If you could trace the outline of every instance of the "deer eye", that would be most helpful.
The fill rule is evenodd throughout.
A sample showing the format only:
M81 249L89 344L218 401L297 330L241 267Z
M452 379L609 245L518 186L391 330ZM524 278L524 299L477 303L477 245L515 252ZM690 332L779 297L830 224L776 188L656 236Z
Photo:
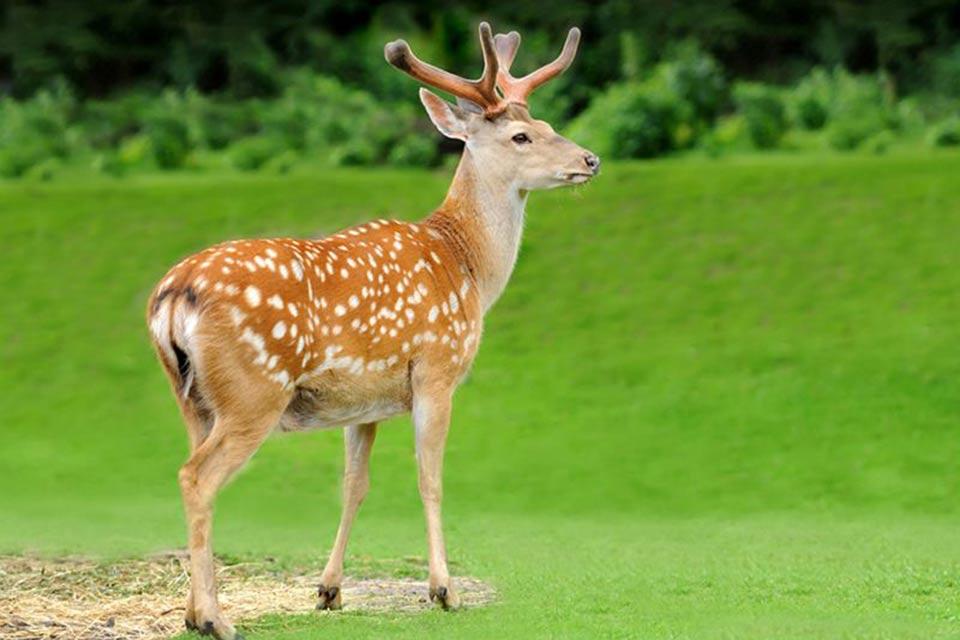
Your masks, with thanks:
M519 133L512 136L512 142L519 144L526 144L532 141L526 133Z

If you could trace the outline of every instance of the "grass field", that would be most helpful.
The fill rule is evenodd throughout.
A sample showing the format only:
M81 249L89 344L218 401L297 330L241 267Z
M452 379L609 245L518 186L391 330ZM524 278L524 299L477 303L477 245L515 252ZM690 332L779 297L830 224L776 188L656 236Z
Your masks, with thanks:
M243 626L253 638L444 637L831 638L954 638L960 636L960 537L960 154L883 157L807 156L675 161L615 166L583 190L533 195L520 263L506 294L493 310L475 369L457 395L446 469L445 523L454 572L482 577L497 586L501 601L488 608L414 616L354 614L271 617ZM184 175L0 186L0 300L0 551L90 555L110 559L182 546L185 538L175 474L187 447L175 406L146 339L142 310L150 287L178 257L223 239L243 236L320 234L368 217L420 218L443 197L446 173L341 171L278 176ZM270 555L292 563L321 566L339 517L340 433L333 431L273 438L221 497L215 529L217 552L240 558ZM349 554L368 563L426 553L409 422L401 419L383 427L373 454L371 493L361 512Z

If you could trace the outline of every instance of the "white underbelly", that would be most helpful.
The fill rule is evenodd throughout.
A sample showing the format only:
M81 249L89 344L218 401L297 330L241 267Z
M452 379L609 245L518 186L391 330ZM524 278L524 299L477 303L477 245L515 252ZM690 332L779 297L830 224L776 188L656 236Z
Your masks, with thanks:
M379 422L407 412L408 408L401 403L393 400L382 400L358 404L339 406L301 403L296 406L292 405L283 415L279 423L279 429L283 431L295 431L310 430Z

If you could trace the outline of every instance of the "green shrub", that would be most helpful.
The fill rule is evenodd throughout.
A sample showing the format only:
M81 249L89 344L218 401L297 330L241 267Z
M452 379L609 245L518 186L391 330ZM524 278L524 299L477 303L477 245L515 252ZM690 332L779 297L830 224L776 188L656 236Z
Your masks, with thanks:
M417 132L404 137L395 143L388 154L388 162L395 165L428 167L435 164L437 157L437 147L434 137Z
M151 102L150 97L139 94L130 94L106 101L88 101L81 110L78 123L87 144L94 149L103 149L114 148L121 140L138 132L143 128L144 116Z
M857 148L866 140L881 131L899 126L895 111L891 108L886 97L882 78L878 76L854 75L839 67L832 72L832 94L830 108L830 123L827 130L827 137L830 145L839 150L849 150Z
M281 175L289 173L299 160L299 156L294 151L288 150L282 152L268 160L263 166L263 170L270 173Z
M263 132L268 135L276 137L282 140L287 148L303 151L307 145L310 124L313 114L312 110L307 106L294 99L285 98L280 100L262 104L260 120Z
M182 119L172 114L162 114L152 116L147 125L146 129L154 159L158 167L165 170L176 169L183 166L191 150L188 126Z
M127 169L119 159L116 153L110 149L94 155L91 166L95 171L116 177L121 177L126 173Z
M378 151L373 142L362 137L357 137L334 148L330 156L332 163L339 166L358 166L374 164L377 158Z
M225 149L238 140L259 133L262 127L255 103L248 101L234 103L209 100L197 106L194 119L198 144L213 150Z
M152 157L152 142L150 137L144 134L137 134L124 139L119 145L115 153L117 160L126 167L142 166L147 163L148 158Z
M33 167L50 158L63 159L71 153L71 137L68 127L75 110L75 102L71 94L60 84L51 89L40 90L32 99L26 101L0 100L0 175L7 177L20 177Z
M273 158L286 151L284 141L277 137L260 134L242 139L232 145L228 152L231 163L235 168L246 171L257 171Z
M568 131L569 136L600 155L615 158L647 158L662 155L678 148L680 141L689 144L693 136L684 135L683 125L689 127L692 120L691 107L678 96L667 88L659 77L640 83L624 83L611 86L606 92L597 96L586 110L572 122Z
M0 176L8 178L17 178L22 176L31 168L52 157L46 142L38 137L28 137L24 136L0 146Z
M934 147L949 147L960 146L960 118L954 117L938 124L931 128L928 138L928 143Z
M48 158L30 167L23 175L26 179L44 182L52 180L59 171L62 165L61 161L56 158Z
M808 75L801 79L793 89L788 91L787 96L788 109L791 121L798 127L809 130L820 130L825 126L828 120L833 98L833 81L831 75L821 68L815 68Z
M654 73L661 76L668 87L678 97L691 106L693 118L699 123L709 125L713 123L728 99L728 86L722 69L713 57L703 51L693 40L681 44L671 55L669 60L659 65Z
M827 139L830 146L837 150L846 151L857 149L868 139L886 130L885 122L878 113L866 112L856 116L851 114L835 119L827 129Z
M885 154L896 141L896 137L892 131L885 129L874 134L864 140L862 146L863 150L876 155L880 155Z
M771 149L777 147L787 129L787 121L783 102L778 91L774 88L765 85L754 83L738 83L734 89L734 96L739 113L743 116L748 134L754 146L760 149Z
M886 94L884 79L878 75L855 75L839 67L829 71L819 68L813 70L787 93L791 119L798 127L810 130L826 129L826 139L833 148L840 150L849 150L857 148L867 140L886 130L915 124L913 119L905 120L899 117L900 110L893 107Z

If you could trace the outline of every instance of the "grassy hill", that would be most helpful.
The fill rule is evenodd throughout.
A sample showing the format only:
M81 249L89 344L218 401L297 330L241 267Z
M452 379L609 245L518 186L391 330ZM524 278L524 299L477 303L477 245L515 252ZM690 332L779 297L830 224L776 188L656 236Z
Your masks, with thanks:
M447 460L445 517L454 572L484 576L498 586L502 602L493 608L412 618L352 615L269 619L255 625L256 637L420 637L425 630L450 635L525 637L954 637L958 634L960 398L960 154L884 157L813 156L671 161L610 167L592 186L532 196L521 259L511 285L491 314L475 370L457 395ZM142 311L149 288L178 257L226 238L271 235L316 235L368 217L422 218L441 199L449 176L416 172L326 170L289 176L187 175L0 186L0 291L0 550L126 556L184 544L176 476L187 445L172 399L146 340ZM335 431L274 438L217 504L216 549L239 557L266 554L299 562L322 562L339 513L340 434ZM371 493L359 517L351 554L382 559L425 554L409 422L401 419L383 428L373 455Z

